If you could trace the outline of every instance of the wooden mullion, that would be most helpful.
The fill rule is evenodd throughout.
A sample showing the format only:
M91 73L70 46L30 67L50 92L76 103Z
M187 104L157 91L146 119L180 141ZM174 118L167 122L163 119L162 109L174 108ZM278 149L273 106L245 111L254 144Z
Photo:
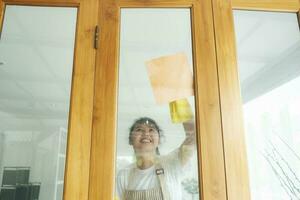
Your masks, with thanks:
M65 172L64 196L64 200L88 200L89 187L90 161L92 121L94 90L95 63L96 53L93 45L94 35L94 29L98 22L98 0L81 0L80 5L78 9L76 38L74 56L74 64L72 82L70 109L69 120L69 130L67 146L67 152Z
M226 174L227 190L228 200L250 200L249 182L246 148L243 124L242 105L240 93L238 74L234 27L233 22L233 16L231 2L222 0L212 0L213 8L215 32L216 44L217 60L219 80L220 99L222 120L224 148Z
M194 4L192 10L192 22L193 44L193 58L194 62L195 86L196 114L198 157L198 165L200 169L199 177L199 181L201 189L201 195L200 199L217 200L227 200L226 187L225 166L224 162L223 145L220 110L217 69L215 49L214 30L213 24L212 7L210 0L204 0Z
M93 118L91 160L90 186L89 191L89 200L112 200L114 195L115 165L116 138L117 100L118 66L119 42L119 29L120 21L119 16L120 10L115 0L108 0L104 1L100 1L99 14L99 18L100 36L96 64L95 89Z

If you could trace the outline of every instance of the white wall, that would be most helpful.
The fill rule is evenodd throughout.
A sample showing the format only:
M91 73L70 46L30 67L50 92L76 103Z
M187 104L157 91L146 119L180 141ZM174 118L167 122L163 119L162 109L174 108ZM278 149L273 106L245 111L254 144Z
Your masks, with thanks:
M29 182L41 182L41 186L40 195L39 199L44 200L54 200L54 192L56 185L56 170L57 166L58 146L58 133L56 132L37 142L34 136L25 138L23 136L23 140L18 140L13 136L9 137L7 134L7 139L3 145L2 143L3 149L2 153L3 157L1 164L1 172L4 166L11 166L30 167L30 175ZM1 148L1 141L0 143L0 150Z

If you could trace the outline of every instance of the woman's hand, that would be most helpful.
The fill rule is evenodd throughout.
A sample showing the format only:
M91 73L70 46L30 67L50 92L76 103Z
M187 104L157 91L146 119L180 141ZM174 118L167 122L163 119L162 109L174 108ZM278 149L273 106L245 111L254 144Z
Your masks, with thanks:
M183 122L183 126L185 131L186 136L184 141L181 145L180 147L179 158L181 162L182 166L186 165L193 154L196 148L196 139L194 118L186 122Z

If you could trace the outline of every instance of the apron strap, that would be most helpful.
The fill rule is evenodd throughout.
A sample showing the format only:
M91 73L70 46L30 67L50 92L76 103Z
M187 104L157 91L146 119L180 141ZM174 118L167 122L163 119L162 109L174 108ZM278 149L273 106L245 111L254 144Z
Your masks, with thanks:
M159 181L161 188L163 196L163 199L166 200L171 200L170 197L169 191L167 190L165 178L164 170L160 163L158 161L155 166L156 170L156 174L159 180Z

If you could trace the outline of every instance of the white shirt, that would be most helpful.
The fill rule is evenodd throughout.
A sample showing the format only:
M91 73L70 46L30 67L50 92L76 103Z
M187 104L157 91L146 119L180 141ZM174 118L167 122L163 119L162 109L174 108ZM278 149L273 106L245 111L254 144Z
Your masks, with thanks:
M132 164L127 167L119 171L117 177L117 194L120 200L126 190L146 190L155 188L160 187L159 179L156 174L154 165L147 169L142 170L136 167L136 164ZM170 196L171 200L182 200L181 181L182 175L183 170L179 158L179 149L178 149L165 156L159 156L158 160L163 168L164 169L164 173L167 191L168 189ZM129 182L129 177L132 169L131 180Z

